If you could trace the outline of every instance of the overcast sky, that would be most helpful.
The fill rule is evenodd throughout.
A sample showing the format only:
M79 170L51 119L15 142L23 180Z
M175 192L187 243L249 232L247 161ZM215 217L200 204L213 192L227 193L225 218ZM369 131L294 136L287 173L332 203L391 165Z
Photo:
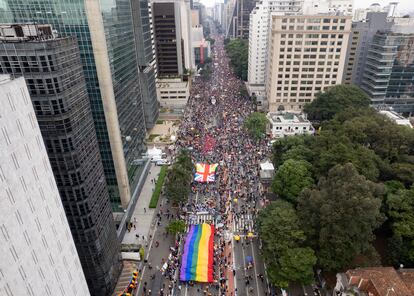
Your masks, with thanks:
M388 0L354 0L354 7L357 8L365 8L369 6L373 3L378 3L382 6L386 6L389 3L394 1ZM414 11L414 0L398 0L394 2L399 2L399 3L397 7L397 11L402 14L403 14ZM215 2L219 3L224 1L214 0L201 0L202 3L207 6L213 6Z

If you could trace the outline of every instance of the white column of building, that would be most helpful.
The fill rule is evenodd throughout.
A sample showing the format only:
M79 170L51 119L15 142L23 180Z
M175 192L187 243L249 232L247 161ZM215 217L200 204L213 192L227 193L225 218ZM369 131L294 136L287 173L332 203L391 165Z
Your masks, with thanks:
M0 294L5 296L20 295L36 296L41 295L89 296L89 292L80 262L70 230L51 167L24 78L12 79L7 75L0 75L0 82L0 198Z

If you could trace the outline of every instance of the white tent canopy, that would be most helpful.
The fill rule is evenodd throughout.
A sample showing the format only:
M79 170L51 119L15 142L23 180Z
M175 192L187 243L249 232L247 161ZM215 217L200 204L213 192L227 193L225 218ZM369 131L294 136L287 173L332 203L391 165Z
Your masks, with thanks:
M262 171L274 171L274 167L272 163L268 161L265 162L260 164L260 167Z
M154 147L147 150L147 153L148 157L153 158L161 158L162 154L162 150L160 148L156 148L154 145Z

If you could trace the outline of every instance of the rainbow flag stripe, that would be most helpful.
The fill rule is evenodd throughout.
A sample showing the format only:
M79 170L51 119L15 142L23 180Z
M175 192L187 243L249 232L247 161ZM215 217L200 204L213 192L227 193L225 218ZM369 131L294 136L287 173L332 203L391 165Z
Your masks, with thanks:
M180 281L213 282L213 257L214 235L214 226L205 223L197 225L191 225L190 229L187 235L184 247L180 272Z

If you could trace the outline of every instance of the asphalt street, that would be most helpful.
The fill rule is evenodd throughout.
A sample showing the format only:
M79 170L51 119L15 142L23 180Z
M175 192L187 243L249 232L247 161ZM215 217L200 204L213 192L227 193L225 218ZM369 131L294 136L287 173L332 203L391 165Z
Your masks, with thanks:
M196 77L178 134L176 145L176 152L183 148L190 151L193 162L210 163L220 163L214 183L193 183L192 191L187 203L181 209L172 209L170 204L164 200L153 223L153 231L148 240L149 253L145 255L146 261L140 265L141 278L136 295L204 295L208 296L219 295L233 296L238 295L269 295L264 265L260 256L259 243L254 225L254 219L263 201L259 191L259 163L269 156L268 139L256 141L249 137L243 127L244 120L255 108L248 97L243 97L240 91L244 83L234 75L229 65L229 60L225 54L223 37L216 34L212 24L212 36L215 40L213 55L213 71L210 81L205 81L200 77ZM211 223L216 226L214 246L214 283L180 282L178 274L183 241L166 234L165 228L169 220L178 218L178 210L181 217L186 219L188 224Z

